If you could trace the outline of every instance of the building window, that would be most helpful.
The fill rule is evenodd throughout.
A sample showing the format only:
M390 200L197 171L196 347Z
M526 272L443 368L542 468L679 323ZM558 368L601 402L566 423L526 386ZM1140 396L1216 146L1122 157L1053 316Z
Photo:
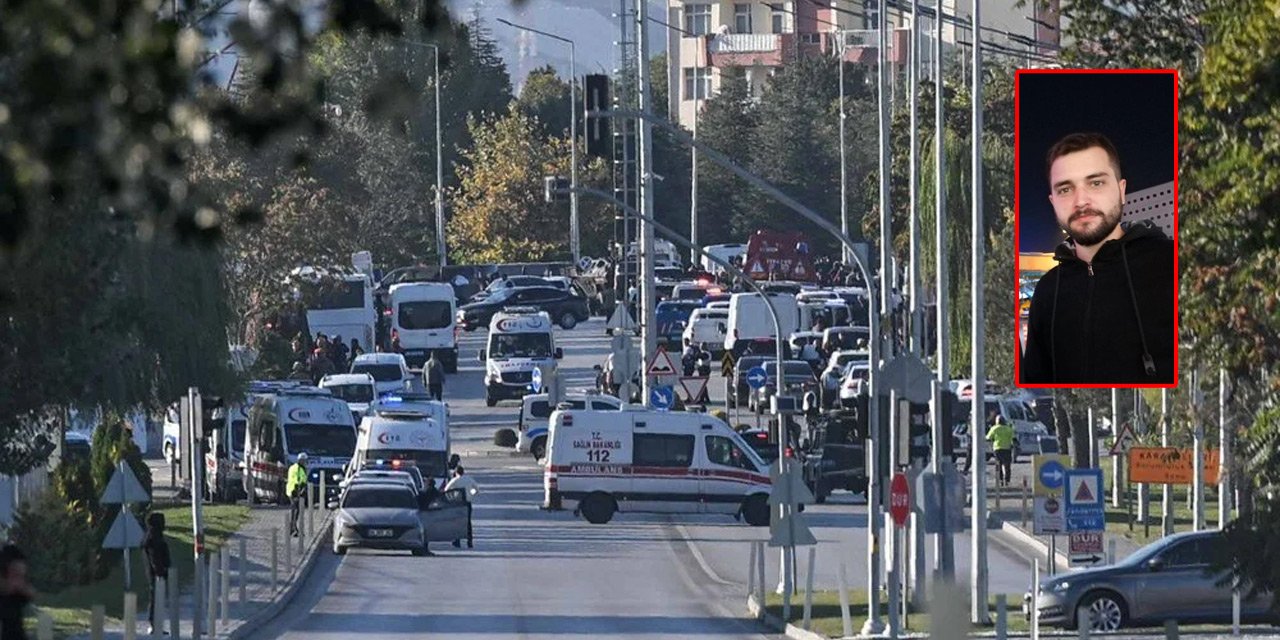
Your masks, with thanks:
M706 99L710 98L712 82L711 69L707 67L701 67L695 68L687 67L683 69L684 85L684 100Z
M752 16L752 4L747 4L739 3L734 5L735 25L735 33L746 34L753 33Z
M686 4L684 11L684 30L694 35L708 35L711 31L711 4Z
M786 33L786 13L783 9L786 7L779 5L772 9L771 16L772 33L777 34Z
M799 36L801 43L812 44L821 44L823 34L819 33L803 33Z

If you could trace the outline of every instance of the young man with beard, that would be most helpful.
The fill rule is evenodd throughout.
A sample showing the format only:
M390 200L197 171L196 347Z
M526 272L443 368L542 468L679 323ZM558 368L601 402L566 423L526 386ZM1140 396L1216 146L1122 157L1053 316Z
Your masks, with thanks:
M1061 139L1047 152L1050 197L1059 225L1069 238L1055 250L1057 265L1039 280L1030 305L1026 346L1021 367L1022 383L1058 383L1169 384L1174 382L1174 243L1157 227L1149 223L1121 225L1127 184L1122 177L1117 150L1107 137L1096 133L1075 133Z

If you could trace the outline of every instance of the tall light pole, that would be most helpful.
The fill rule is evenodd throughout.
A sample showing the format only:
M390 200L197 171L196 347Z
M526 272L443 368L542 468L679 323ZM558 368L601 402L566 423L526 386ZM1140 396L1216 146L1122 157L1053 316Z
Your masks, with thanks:
M988 604L987 523L985 457L985 361L984 305L985 241L982 192L982 130L982 72L979 0L972 0L973 34L972 57L972 153L971 160L972 250L971 371L974 391L972 400L970 434L972 460L979 466L972 475L971 546L971 621L976 624L987 624L989 620Z
M439 266L443 267L447 264L446 255L445 228L443 197L443 172L440 94L439 51L438 45L426 43L405 39L400 40L408 44L433 50L434 76L435 131L436 161L436 191L435 196L436 222L436 244Z
M844 30L837 30L833 32L839 37L838 56L839 116L840 196L840 209L841 231L845 236L849 236L849 219L847 199L847 168L845 135L847 114L846 108L844 63L847 47L847 43ZM851 263L852 257L848 249L843 249L843 263Z
M577 129L578 107L576 89L577 78L576 73L576 46L574 40L551 33L515 23L499 17L497 21L513 28L547 37L568 45L570 52L570 116L571 167L570 178L572 190L570 194L570 248L575 265L581 259L578 196L578 161L577 154L578 144Z
M938 384L944 388L948 383L950 375L949 364L949 310L947 300L948 277L947 260L946 208L944 182L944 169L945 140L943 82L944 68L942 47L943 37L942 0L935 0L936 9L934 50L935 72L934 174L935 182L935 252L936 292L935 296L936 340L935 348ZM953 542L944 517L944 531L935 538L935 561L937 568L946 580L953 580L955 571ZM934 421L942 424L934 428L949 429L950 425L944 422L943 412L938 411L934 417ZM940 466L935 472L944 471Z
M919 356L923 355L922 345L919 262L918 162L917 152L918 146L918 99L917 95L920 69L920 53L919 0L912 0L910 47L910 60L908 80L908 89L910 116L909 187L909 237L910 235L908 289L909 293L910 315L909 325L910 331L909 347L911 352Z
M692 147L691 152L690 229L689 241L693 244L690 253L690 265L697 265L701 256L698 231L698 147ZM694 112L692 121L691 132L696 141L697 135L697 126L703 94L700 78L701 66L699 60L700 55L695 54L693 61L693 88ZM687 37L699 38L699 44L701 48L701 35L671 24L667 22L650 16L649 20L665 27L670 31L675 31ZM680 107L677 107L676 121L679 121L679 113Z

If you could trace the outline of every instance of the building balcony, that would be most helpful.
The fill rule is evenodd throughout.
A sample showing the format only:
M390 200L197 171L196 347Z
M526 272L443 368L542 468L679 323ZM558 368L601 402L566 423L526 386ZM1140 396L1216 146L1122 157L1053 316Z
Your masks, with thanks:
M795 34L720 34L706 37L707 54L711 65L717 67L740 66L779 66L789 57L788 53L794 51L795 43Z

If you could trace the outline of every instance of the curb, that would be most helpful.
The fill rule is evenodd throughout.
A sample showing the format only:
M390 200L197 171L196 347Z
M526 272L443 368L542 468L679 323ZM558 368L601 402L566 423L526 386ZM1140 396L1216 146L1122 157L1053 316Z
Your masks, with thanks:
M331 538L329 530L332 525L332 514L330 511L319 526L320 534L314 536L306 551L303 559L286 580L286 585L269 604L242 622L233 630L219 636L228 640L240 640L257 631L276 618L293 600L313 569L320 550L324 545L320 542Z
M520 458L527 457L532 458L532 454L523 453L513 450L509 451L503 450L496 451L492 450L468 450L458 453L463 457L501 457Z
M1049 550L1048 546L1034 535L1017 525L1010 522L1002 522L999 529L1002 537L1009 538L1004 542L1014 545L1020 546L1035 553L1040 558L1047 558ZM1060 550L1055 554L1055 561L1057 572L1062 573L1072 570L1069 564L1068 556Z
M827 636L819 633L807 630L789 623L784 625L781 619L768 613L760 605L753 594L747 596L747 610L751 617L761 621L772 630L782 632L788 637L797 640L828 640Z

